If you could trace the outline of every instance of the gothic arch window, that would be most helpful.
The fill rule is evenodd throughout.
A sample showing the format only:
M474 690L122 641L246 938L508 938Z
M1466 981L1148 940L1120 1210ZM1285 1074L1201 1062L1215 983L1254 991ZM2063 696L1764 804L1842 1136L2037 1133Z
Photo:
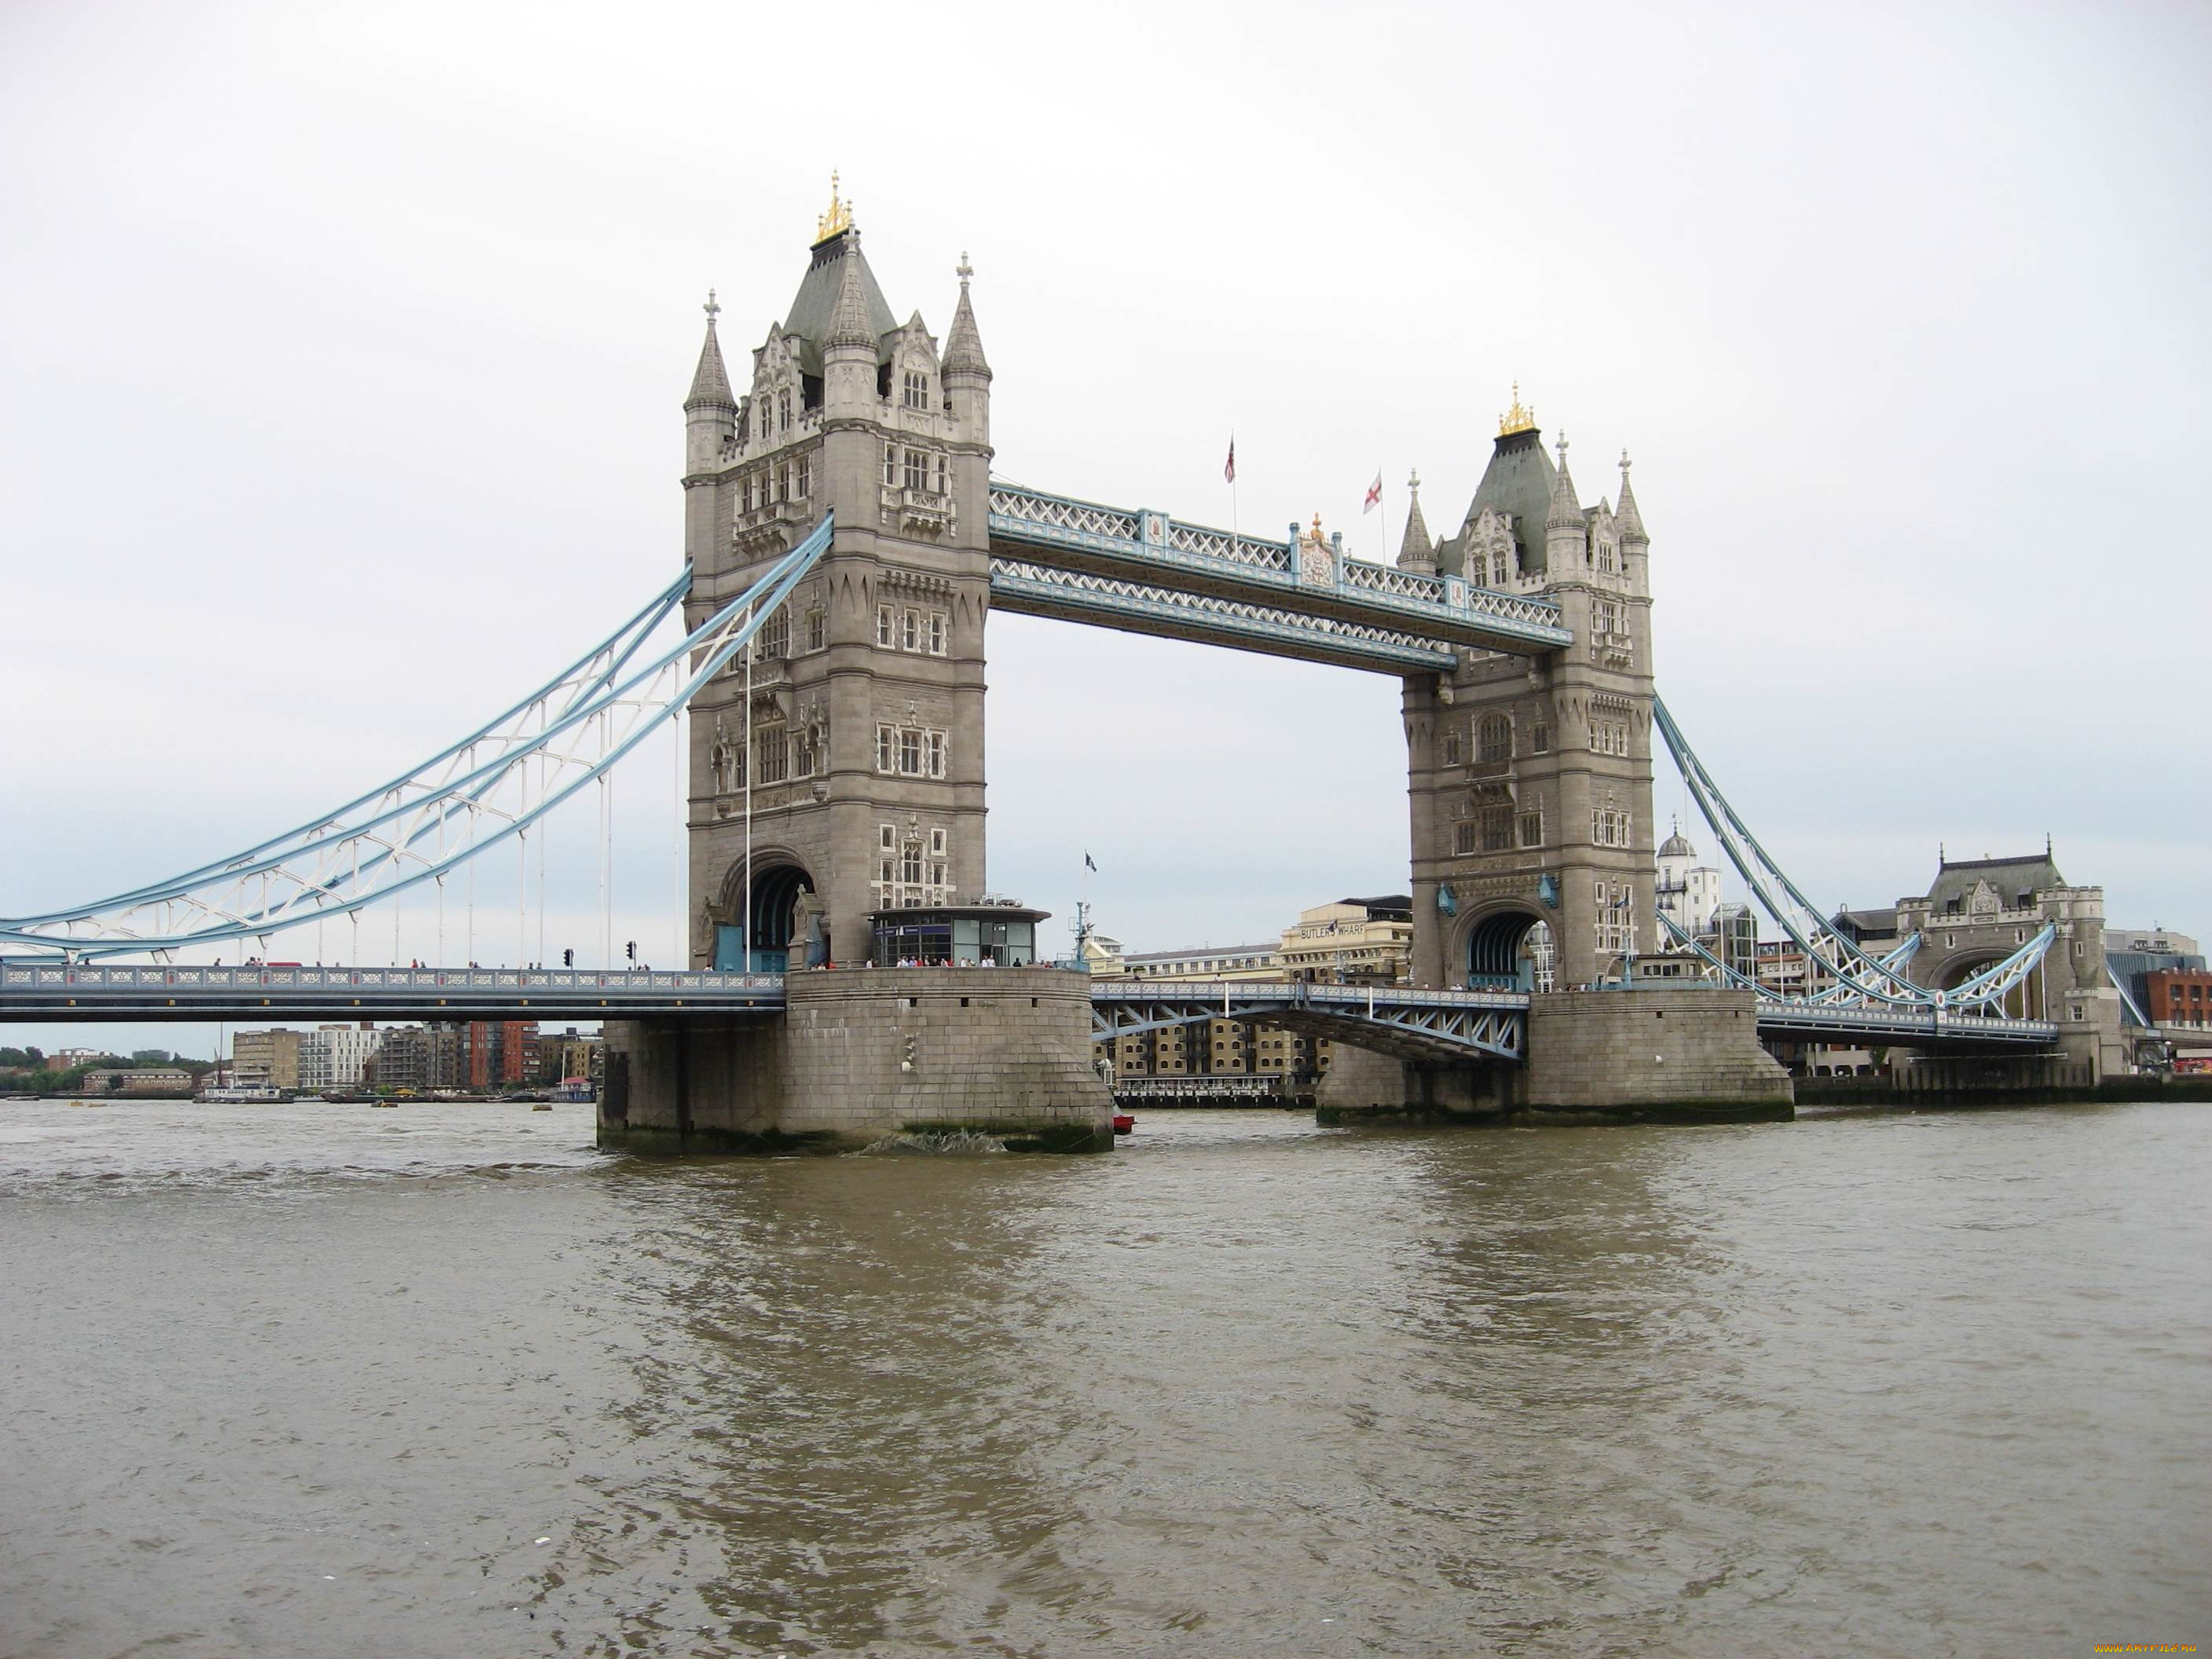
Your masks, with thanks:
M1478 760L1485 763L1508 761L1512 757L1512 741L1510 723L1503 714L1492 713L1483 717L1478 729Z
M904 407L923 410L928 407L928 375L925 373L908 368L903 374L902 401Z

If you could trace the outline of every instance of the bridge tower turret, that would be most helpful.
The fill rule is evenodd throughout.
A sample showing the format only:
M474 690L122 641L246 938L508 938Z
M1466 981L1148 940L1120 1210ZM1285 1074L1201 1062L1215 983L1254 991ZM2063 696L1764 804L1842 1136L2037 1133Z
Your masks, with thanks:
M1565 988L1617 971L1628 954L1650 948L1656 873L1650 791L1652 684L1647 538L1631 496L1618 514L1604 501L1585 509L1566 468L1564 438L1555 467L1517 388L1460 532L1436 548L1437 570L1477 586L1554 600L1574 644L1530 657L1470 651L1450 674L1409 678L1402 698L1409 751L1416 980L1432 986L1519 981Z
M1435 550L1421 509L1419 496L1419 478L1417 471L1408 477L1409 507L1397 562L1400 568L1413 574L1432 575L1437 568Z
M706 332L692 383L685 399L687 507L686 556L696 567L713 540L713 499L710 494L689 490L690 480L704 478L720 466L735 441L738 405L731 387L717 336L716 321L720 307L711 288L703 308L707 317Z
M835 512L832 546L758 637L748 707L742 659L694 700L690 721L690 870L693 962L764 966L866 959L872 912L977 900L984 884L984 625L988 599L988 380L962 258L960 296L945 360L919 314L898 325L861 250L859 229L834 188L788 313L753 354L751 387L724 440L698 410L687 478L687 539L695 567L689 615L695 624Z

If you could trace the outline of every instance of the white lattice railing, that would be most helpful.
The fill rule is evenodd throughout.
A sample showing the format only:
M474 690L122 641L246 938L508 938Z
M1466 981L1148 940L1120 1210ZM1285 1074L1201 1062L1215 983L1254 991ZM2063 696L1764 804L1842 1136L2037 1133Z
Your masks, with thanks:
M1060 594L1100 610L1173 618L1196 624L1216 620L1229 630L1332 647L1351 646L1423 659L1417 665L1449 663L1449 648L1409 632L1216 595L1070 570L1035 562L994 556L991 568L994 592L1003 586L1038 594Z
M1150 511L1129 512L995 483L988 493L993 528L1014 540L1080 549L1130 561L1224 574L1249 573L1273 586L1371 604L1414 617L1429 611L1440 624L1506 624L1496 631L1548 646L1568 642L1557 604L1547 599L1516 597L1459 581L1332 556L1333 575L1316 584L1298 571L1291 543L1243 537L1240 532L1184 523Z
M1033 524L1072 532L1079 534L1136 543L1140 538L1136 515L1114 508L994 485L990 491L990 512Z
M1169 520L1166 544L1173 550L1285 573L1291 568L1291 553L1287 544L1243 537L1237 533Z
M1351 588L1366 590L1438 605L1446 603L1446 586L1442 578L1401 570L1392 567L1347 560L1344 566L1345 586Z

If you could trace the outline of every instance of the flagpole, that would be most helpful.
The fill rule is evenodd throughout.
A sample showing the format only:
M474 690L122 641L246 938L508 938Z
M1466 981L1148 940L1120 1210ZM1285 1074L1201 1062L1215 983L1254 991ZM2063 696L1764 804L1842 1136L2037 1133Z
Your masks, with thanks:
M1241 529L1238 514L1236 475L1234 462L1234 434L1232 426L1229 450L1228 480L1231 492L1232 542L1232 557L1241 557Z

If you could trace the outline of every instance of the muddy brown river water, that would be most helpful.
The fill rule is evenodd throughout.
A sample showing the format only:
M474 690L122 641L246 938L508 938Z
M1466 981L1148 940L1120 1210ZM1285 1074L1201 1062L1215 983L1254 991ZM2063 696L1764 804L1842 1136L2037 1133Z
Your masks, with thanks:
M660 1164L597 1153L586 1108L226 1106L0 1104L0 1655L1327 1655L2090 1654L2098 1644L2212 1641L2212 1109L2162 1104L1829 1116L1740 1128L1344 1133L1276 1112L1152 1114L1112 1156L1048 1159L885 1150L842 1158Z

